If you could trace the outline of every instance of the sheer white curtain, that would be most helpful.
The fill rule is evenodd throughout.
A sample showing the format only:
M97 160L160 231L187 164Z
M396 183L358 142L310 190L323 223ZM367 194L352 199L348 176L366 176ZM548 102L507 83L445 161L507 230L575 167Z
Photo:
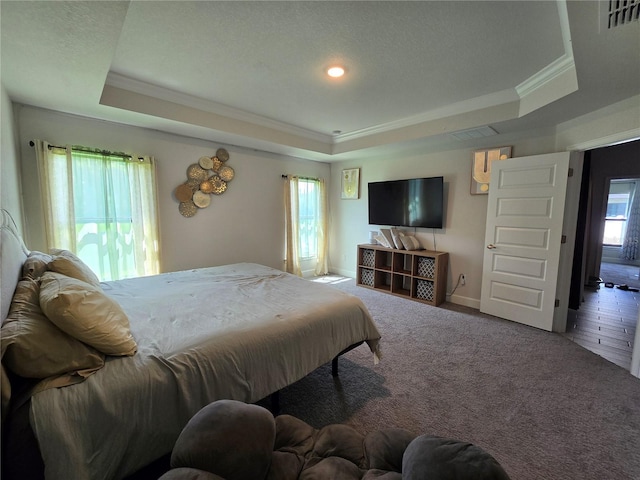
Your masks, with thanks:
M287 175L284 182L285 229L285 271L302 277L300 262L299 245L299 226L298 177Z
M285 238L286 249L285 256L285 271L302 276L302 257L301 252L305 251L305 262L315 259L314 274L319 275L328 274L328 205L325 181L321 179L303 179L303 189L300 188L300 178L289 175L285 177L284 188L285 218L286 231ZM306 262L304 267L309 269L310 265ZM305 232L301 237L301 230Z
M46 243L49 249L54 248L66 249L76 253L74 201L73 190L69 186L73 184L71 151L70 147L65 149L53 147L44 141L36 140L35 145L44 219Z
M315 271L315 275L324 275L328 273L328 204L325 180L321 179L318 182L318 208L317 233L318 237L317 242L317 261Z
M63 148L53 147L42 141L35 142L45 221L46 241L49 249L56 248L68 249L76 254L103 280L108 280L156 274L160 272L160 251L157 206L155 163L153 158L135 155L129 156L69 147Z
M638 183L636 183L632 194L632 199L629 206L627 216L627 223L621 253L621 258L628 260L635 260L638 258L640 237L640 190L638 187Z
M133 158L135 163L128 162L128 169L130 180L129 184L132 202L132 224L134 228L134 235L137 240L134 244L135 252L135 258L143 261L135 261L139 276L161 273L160 252L160 241L156 173L156 164L154 158L150 156L133 155Z

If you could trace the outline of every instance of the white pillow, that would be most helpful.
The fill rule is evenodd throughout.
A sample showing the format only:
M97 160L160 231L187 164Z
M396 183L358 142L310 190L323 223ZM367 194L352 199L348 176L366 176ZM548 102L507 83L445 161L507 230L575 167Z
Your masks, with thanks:
M390 229L381 229L381 234L386 238L389 248L395 248L394 245L393 237Z
M75 278L52 272L47 272L41 277L40 304L43 311L50 321L63 331L84 343L107 355L134 355L137 350L137 345L130 331L129 319L118 303L104 294L100 287L96 287Z
M404 234L403 232L395 228L392 228L391 231L392 238L396 249L404 249L404 246L401 240L401 237L405 235Z
M420 250L421 248L419 241L413 236L407 235L401 236L401 240L406 250Z
M374 237L377 242L381 245L388 248L392 248L388 241L386 237L382 235L377 235Z

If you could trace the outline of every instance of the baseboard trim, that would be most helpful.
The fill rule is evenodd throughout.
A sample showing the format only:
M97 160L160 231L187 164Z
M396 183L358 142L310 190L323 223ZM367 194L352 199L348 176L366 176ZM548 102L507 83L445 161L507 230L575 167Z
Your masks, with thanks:
M480 300L474 298L457 295L447 295L447 301L459 305L465 306L479 310L480 308Z
M334 268L330 268L329 271L336 274L351 278L356 278L356 271L352 271L344 269Z

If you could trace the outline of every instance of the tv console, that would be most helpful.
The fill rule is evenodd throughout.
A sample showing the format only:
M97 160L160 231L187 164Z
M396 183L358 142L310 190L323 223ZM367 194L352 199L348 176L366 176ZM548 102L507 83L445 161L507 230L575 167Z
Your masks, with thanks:
M357 273L356 284L425 303L436 307L446 300L446 287L449 253L424 250L415 250L409 251L389 248L373 244L358 245L357 262Z

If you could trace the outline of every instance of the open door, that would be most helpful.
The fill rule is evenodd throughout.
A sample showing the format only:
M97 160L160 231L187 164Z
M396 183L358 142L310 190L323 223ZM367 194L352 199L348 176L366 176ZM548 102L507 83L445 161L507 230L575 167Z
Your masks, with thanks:
M510 159L493 163L488 201L480 311L486 313L549 331L553 330L556 295L570 152L550 154Z

